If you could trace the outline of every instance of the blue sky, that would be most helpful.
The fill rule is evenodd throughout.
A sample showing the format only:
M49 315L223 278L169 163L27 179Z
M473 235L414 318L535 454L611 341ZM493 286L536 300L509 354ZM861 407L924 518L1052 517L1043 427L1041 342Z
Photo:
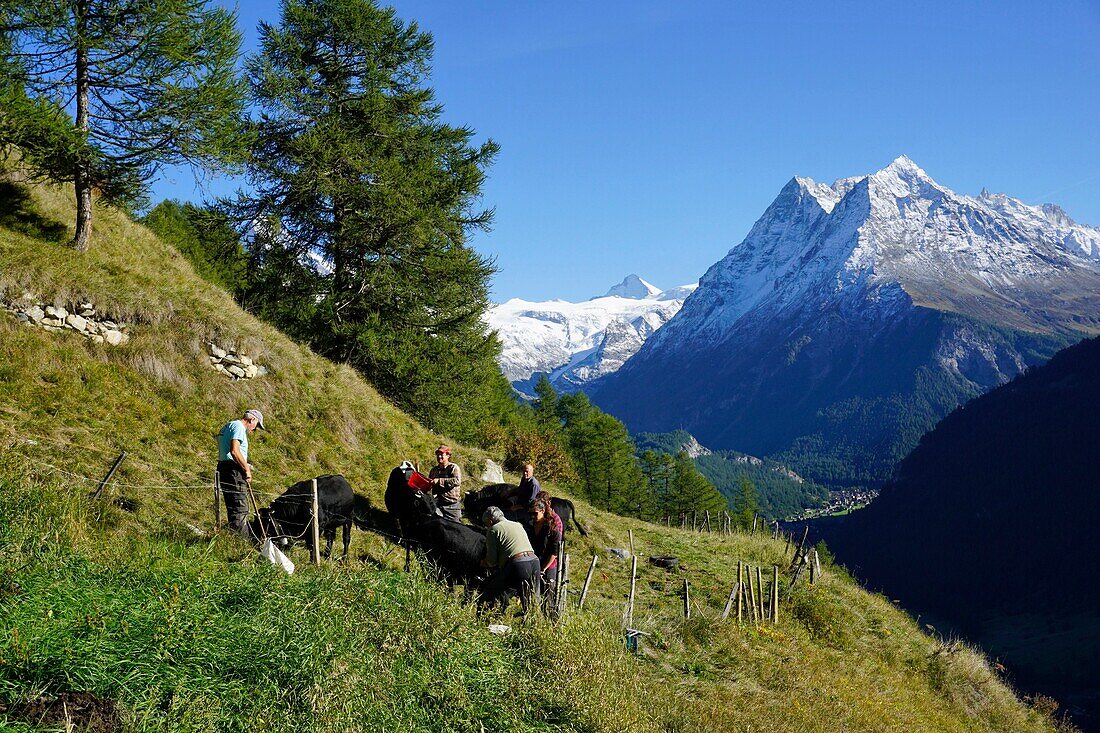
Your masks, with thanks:
M493 231L475 236L473 246L496 259L493 299L581 299L599 294L631 271L663 288L692 282L740 240L782 187L795 174L826 181L879 169L904 152L942 184L962 193L977 193L983 186L1034 203L1056 201L1081 223L1100 224L1100 0L1071 0L1050 4L1015 2L799 2L743 4L711 1L555 3L493 0L403 0L393 3L402 18L416 20L437 42L432 83L451 123L467 125L503 147L484 190L484 204L497 209ZM277 21L273 3L241 0L239 20L251 46L259 18ZM154 197L201 198L189 174L176 170L155 186ZM229 184L211 181L207 190L220 192Z

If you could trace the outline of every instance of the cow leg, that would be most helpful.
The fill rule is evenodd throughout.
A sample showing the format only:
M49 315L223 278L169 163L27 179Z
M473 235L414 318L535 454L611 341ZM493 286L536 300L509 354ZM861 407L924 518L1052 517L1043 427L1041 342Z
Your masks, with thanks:
M350 521L343 524L343 533L342 537L343 545L343 552L341 561L346 561L348 554L351 538L351 523Z
M334 527L327 527L324 532L324 537L326 542L326 546L322 556L327 560L331 555L332 547L335 541L336 532L336 528Z

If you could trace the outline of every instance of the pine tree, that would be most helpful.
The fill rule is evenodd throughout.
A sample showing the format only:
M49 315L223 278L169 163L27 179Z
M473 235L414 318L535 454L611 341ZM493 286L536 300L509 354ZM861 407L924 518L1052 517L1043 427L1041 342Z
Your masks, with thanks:
M592 405L583 393L562 396L558 402L559 416L562 420L569 452L578 477L578 487L593 504L604 509L634 516L653 516L653 507L645 481L634 455L635 447L625 427L621 422Z
M558 414L558 395L544 372L539 378L534 389L537 396L534 405L535 416L539 424L547 428L560 429L561 425L561 420Z
M714 513L727 507L727 502L717 490L697 469L692 458L684 450L673 459L670 501L673 511L669 513L694 512L702 513L708 511Z
M733 502L733 510L740 527L751 527L754 518L759 511L759 506L755 484L746 476L742 475L738 482L738 490Z
M288 256L267 258L272 273L260 276L249 300L288 330L308 334L312 346L332 359L354 364L385 394L433 428L461 438L476 438L478 424L514 410L510 387L494 361L500 345L482 324L493 265L465 244L469 231L488 228L493 212L475 209L488 166L499 148L491 140L475 146L473 130L442 123L443 109L426 83L433 49L431 36L367 0L283 0L280 26L261 23L261 52L247 62L253 97L262 114L254 127L255 143L248 173L254 192L240 197L229 207L245 227L279 232L268 236L269 246L281 249ZM298 312L270 311L265 299L277 300L282 267L292 268L310 256L320 256L327 264L316 273L313 303Z
M73 247L86 251L91 243L94 189L108 203L129 204L142 197L145 185L165 163L221 167L239 161L243 87L235 71L241 41L232 12L219 7L207 8L203 0L0 0L0 30L10 48L9 62L2 67L10 85L22 86L27 96L2 114L22 120L22 126L5 141L22 147L34 174L75 184L77 210ZM62 125L58 115L72 114Z

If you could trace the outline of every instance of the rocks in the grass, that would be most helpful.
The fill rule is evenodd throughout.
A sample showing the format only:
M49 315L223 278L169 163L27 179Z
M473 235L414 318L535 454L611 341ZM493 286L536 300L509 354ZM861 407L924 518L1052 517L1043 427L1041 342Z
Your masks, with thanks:
M263 376L268 373L268 369L255 363L251 357L232 349L224 348L210 341L207 345L209 353L209 362L212 368L234 380L241 379L251 379Z
M25 325L38 327L50 332L74 331L84 336L94 343L118 346L128 343L130 339L128 326L105 317L101 319L92 302L80 302L68 308L40 300L31 293L24 293L22 297L14 300L0 299L0 309L12 314Z
M500 484L505 482L504 476L501 466L491 459L487 459L480 478L483 481L490 484Z

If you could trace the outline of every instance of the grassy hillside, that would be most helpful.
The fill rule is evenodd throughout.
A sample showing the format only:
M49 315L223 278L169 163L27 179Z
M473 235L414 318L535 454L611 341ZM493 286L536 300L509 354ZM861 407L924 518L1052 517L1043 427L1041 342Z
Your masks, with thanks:
M84 691L117 703L123 731L396 731L842 731L1054 731L1048 715L1017 700L983 658L956 644L929 637L885 599L862 592L842 571L828 566L819 585L795 587L774 628L719 620L737 560L768 566L787 563L783 543L760 538L692 534L609 515L577 502L590 537L571 539L576 587L593 551L601 557L588 604L560 625L506 618L514 632L494 637L473 611L417 571L402 573L403 552L379 536L356 531L350 563L311 568L300 548L291 553L300 570L289 578L265 564L240 538L212 531L210 480L215 429L249 405L263 408L272 429L253 440L257 491L268 496L299 479L326 472L343 472L359 492L380 504L385 474L401 458L427 459L439 439L385 401L349 369L326 362L240 311L226 295L196 277L179 255L123 216L102 212L91 253L79 257L41 234L72 218L66 194L40 187L0 224L0 287L8 300L29 291L64 303L90 299L99 310L131 324L132 341L121 347L97 346L71 333L46 333L0 313L0 724L10 730L29 731L28 701ZM634 626L649 633L638 656L626 652L619 632L630 567L606 550L627 545L630 530L640 555L676 554L684 564L677 574L641 564ZM265 378L230 382L206 365L205 340L238 346L271 369ZM120 449L131 454L98 503L86 496ZM487 456L457 445L457 458L471 474ZM682 575L691 581L693 614L687 622L681 616ZM132 513L110 501L122 495L138 504Z

